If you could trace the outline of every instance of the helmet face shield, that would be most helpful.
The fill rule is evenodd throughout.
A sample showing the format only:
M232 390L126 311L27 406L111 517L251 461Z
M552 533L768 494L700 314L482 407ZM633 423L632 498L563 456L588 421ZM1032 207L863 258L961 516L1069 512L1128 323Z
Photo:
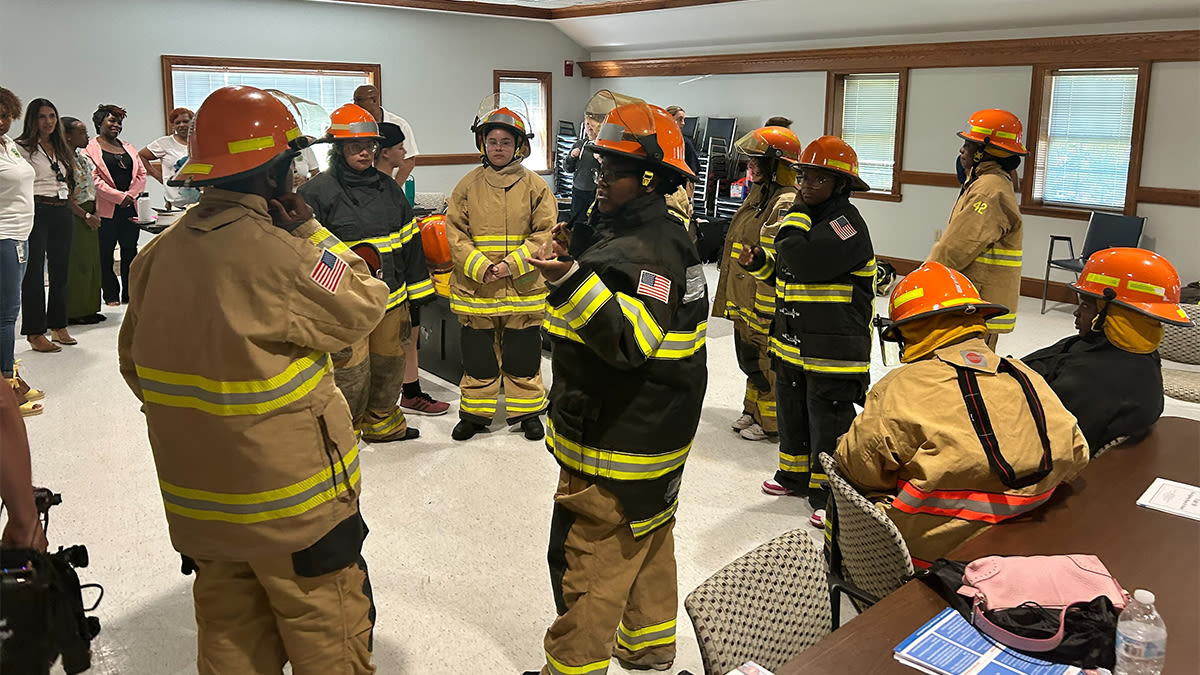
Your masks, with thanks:
M512 161L517 161L529 156L531 149L530 139L534 137L529 125L528 106L519 96L505 92L485 96L481 101L471 128L474 133L477 147L486 160L485 137L493 128L502 128L511 132L516 139L517 148Z

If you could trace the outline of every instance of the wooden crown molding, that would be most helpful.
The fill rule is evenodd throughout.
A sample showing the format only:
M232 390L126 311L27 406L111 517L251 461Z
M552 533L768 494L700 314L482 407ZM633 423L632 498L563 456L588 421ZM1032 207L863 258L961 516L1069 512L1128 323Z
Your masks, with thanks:
M437 166L460 165L479 164L481 161L481 154L475 153L435 154L420 154L415 157L418 166Z
M691 76L714 74L735 74L840 70L866 72L899 68L984 67L1045 64L1057 67L1080 67L1108 65L1115 61L1200 61L1200 30L1098 35L873 46L774 52L588 61L578 63L585 77Z
M624 0L559 8L541 8L473 1L441 0L331 0L337 2L404 8L434 10L456 13L474 14L514 18L548 20L579 18L689 7L740 1L736 0Z

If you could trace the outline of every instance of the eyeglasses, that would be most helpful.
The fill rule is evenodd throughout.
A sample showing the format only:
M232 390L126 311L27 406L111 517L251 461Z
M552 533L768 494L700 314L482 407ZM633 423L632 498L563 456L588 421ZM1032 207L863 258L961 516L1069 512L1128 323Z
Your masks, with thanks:
M621 171L610 169L593 169L591 173L594 181L598 183L602 181L608 185L623 177L629 177L641 175L642 171Z
M806 183L813 186L822 186L834 179L831 176L806 173L800 172L796 178L796 184Z
M499 140L495 139L487 139L485 143L487 147L494 148L498 147L503 148L511 148L515 146L515 142L510 139L503 139Z
M350 141L345 143L345 148L349 153L353 155L362 153L364 151L368 151L373 154L378 150L378 143L374 141Z

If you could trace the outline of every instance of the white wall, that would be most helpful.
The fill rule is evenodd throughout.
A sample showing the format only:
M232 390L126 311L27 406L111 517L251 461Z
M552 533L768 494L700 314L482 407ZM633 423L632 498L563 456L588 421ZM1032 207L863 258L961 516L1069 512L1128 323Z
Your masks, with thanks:
M973 111L993 106L1014 111L1024 121L1028 114L1032 67L910 69L903 169L950 173L962 141L955 136ZM717 75L684 84L692 77L596 78L591 83L592 90L603 88L640 96L659 105L681 104L691 115L739 117L739 133L777 113L796 119L793 128L806 144L823 130L825 73L816 73ZM1200 135L1191 133L1200 105L1200 62L1157 64L1153 67L1141 183L1152 187L1200 189ZM875 249L878 254L923 260L933 244L935 232L944 228L958 189L903 184L901 203L859 199L857 204L869 224ZM1174 263L1185 281L1200 279L1200 247L1195 232L1198 208L1140 204L1138 214L1148 217L1142 246L1162 253ZM1073 236L1078 251L1087 229L1086 221L1025 215L1023 276L1042 279L1050 233ZM1055 272L1050 278L1065 281L1073 280L1072 274Z
M585 77L562 77L562 60L585 60L586 52L549 23L403 9L288 0L209 0L189 5L159 0L127 0L118 7L82 0L6 3L2 18L6 38L0 41L0 84L14 91L25 103L38 96L51 99L63 115L88 120L99 102L119 104L130 112L121 137L139 148L164 133L161 54L381 63L384 106L410 121L423 154L475 152L469 128L480 99L492 91L492 69L553 71L553 119L579 119L589 91ZM449 191L471 165L418 168L414 174L420 191Z

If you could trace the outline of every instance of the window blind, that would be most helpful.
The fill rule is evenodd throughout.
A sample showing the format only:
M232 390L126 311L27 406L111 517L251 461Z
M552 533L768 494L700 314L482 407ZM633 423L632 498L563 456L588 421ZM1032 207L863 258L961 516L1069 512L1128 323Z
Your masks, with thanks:
M893 185L897 111L899 87L899 74L895 73L877 74L845 75L842 117L842 139L854 148L858 157L860 177L877 192L891 192Z
M517 96L526 103L530 119L526 121L535 137L531 141L531 156L524 160L524 166L535 171L547 171L547 103L544 89L541 80L534 78L518 78L500 77L500 93L507 93Z
M1048 128L1038 144L1039 155L1035 169L1034 197L1047 204L1121 209L1125 204L1138 73L1137 69L1065 70L1052 73Z

